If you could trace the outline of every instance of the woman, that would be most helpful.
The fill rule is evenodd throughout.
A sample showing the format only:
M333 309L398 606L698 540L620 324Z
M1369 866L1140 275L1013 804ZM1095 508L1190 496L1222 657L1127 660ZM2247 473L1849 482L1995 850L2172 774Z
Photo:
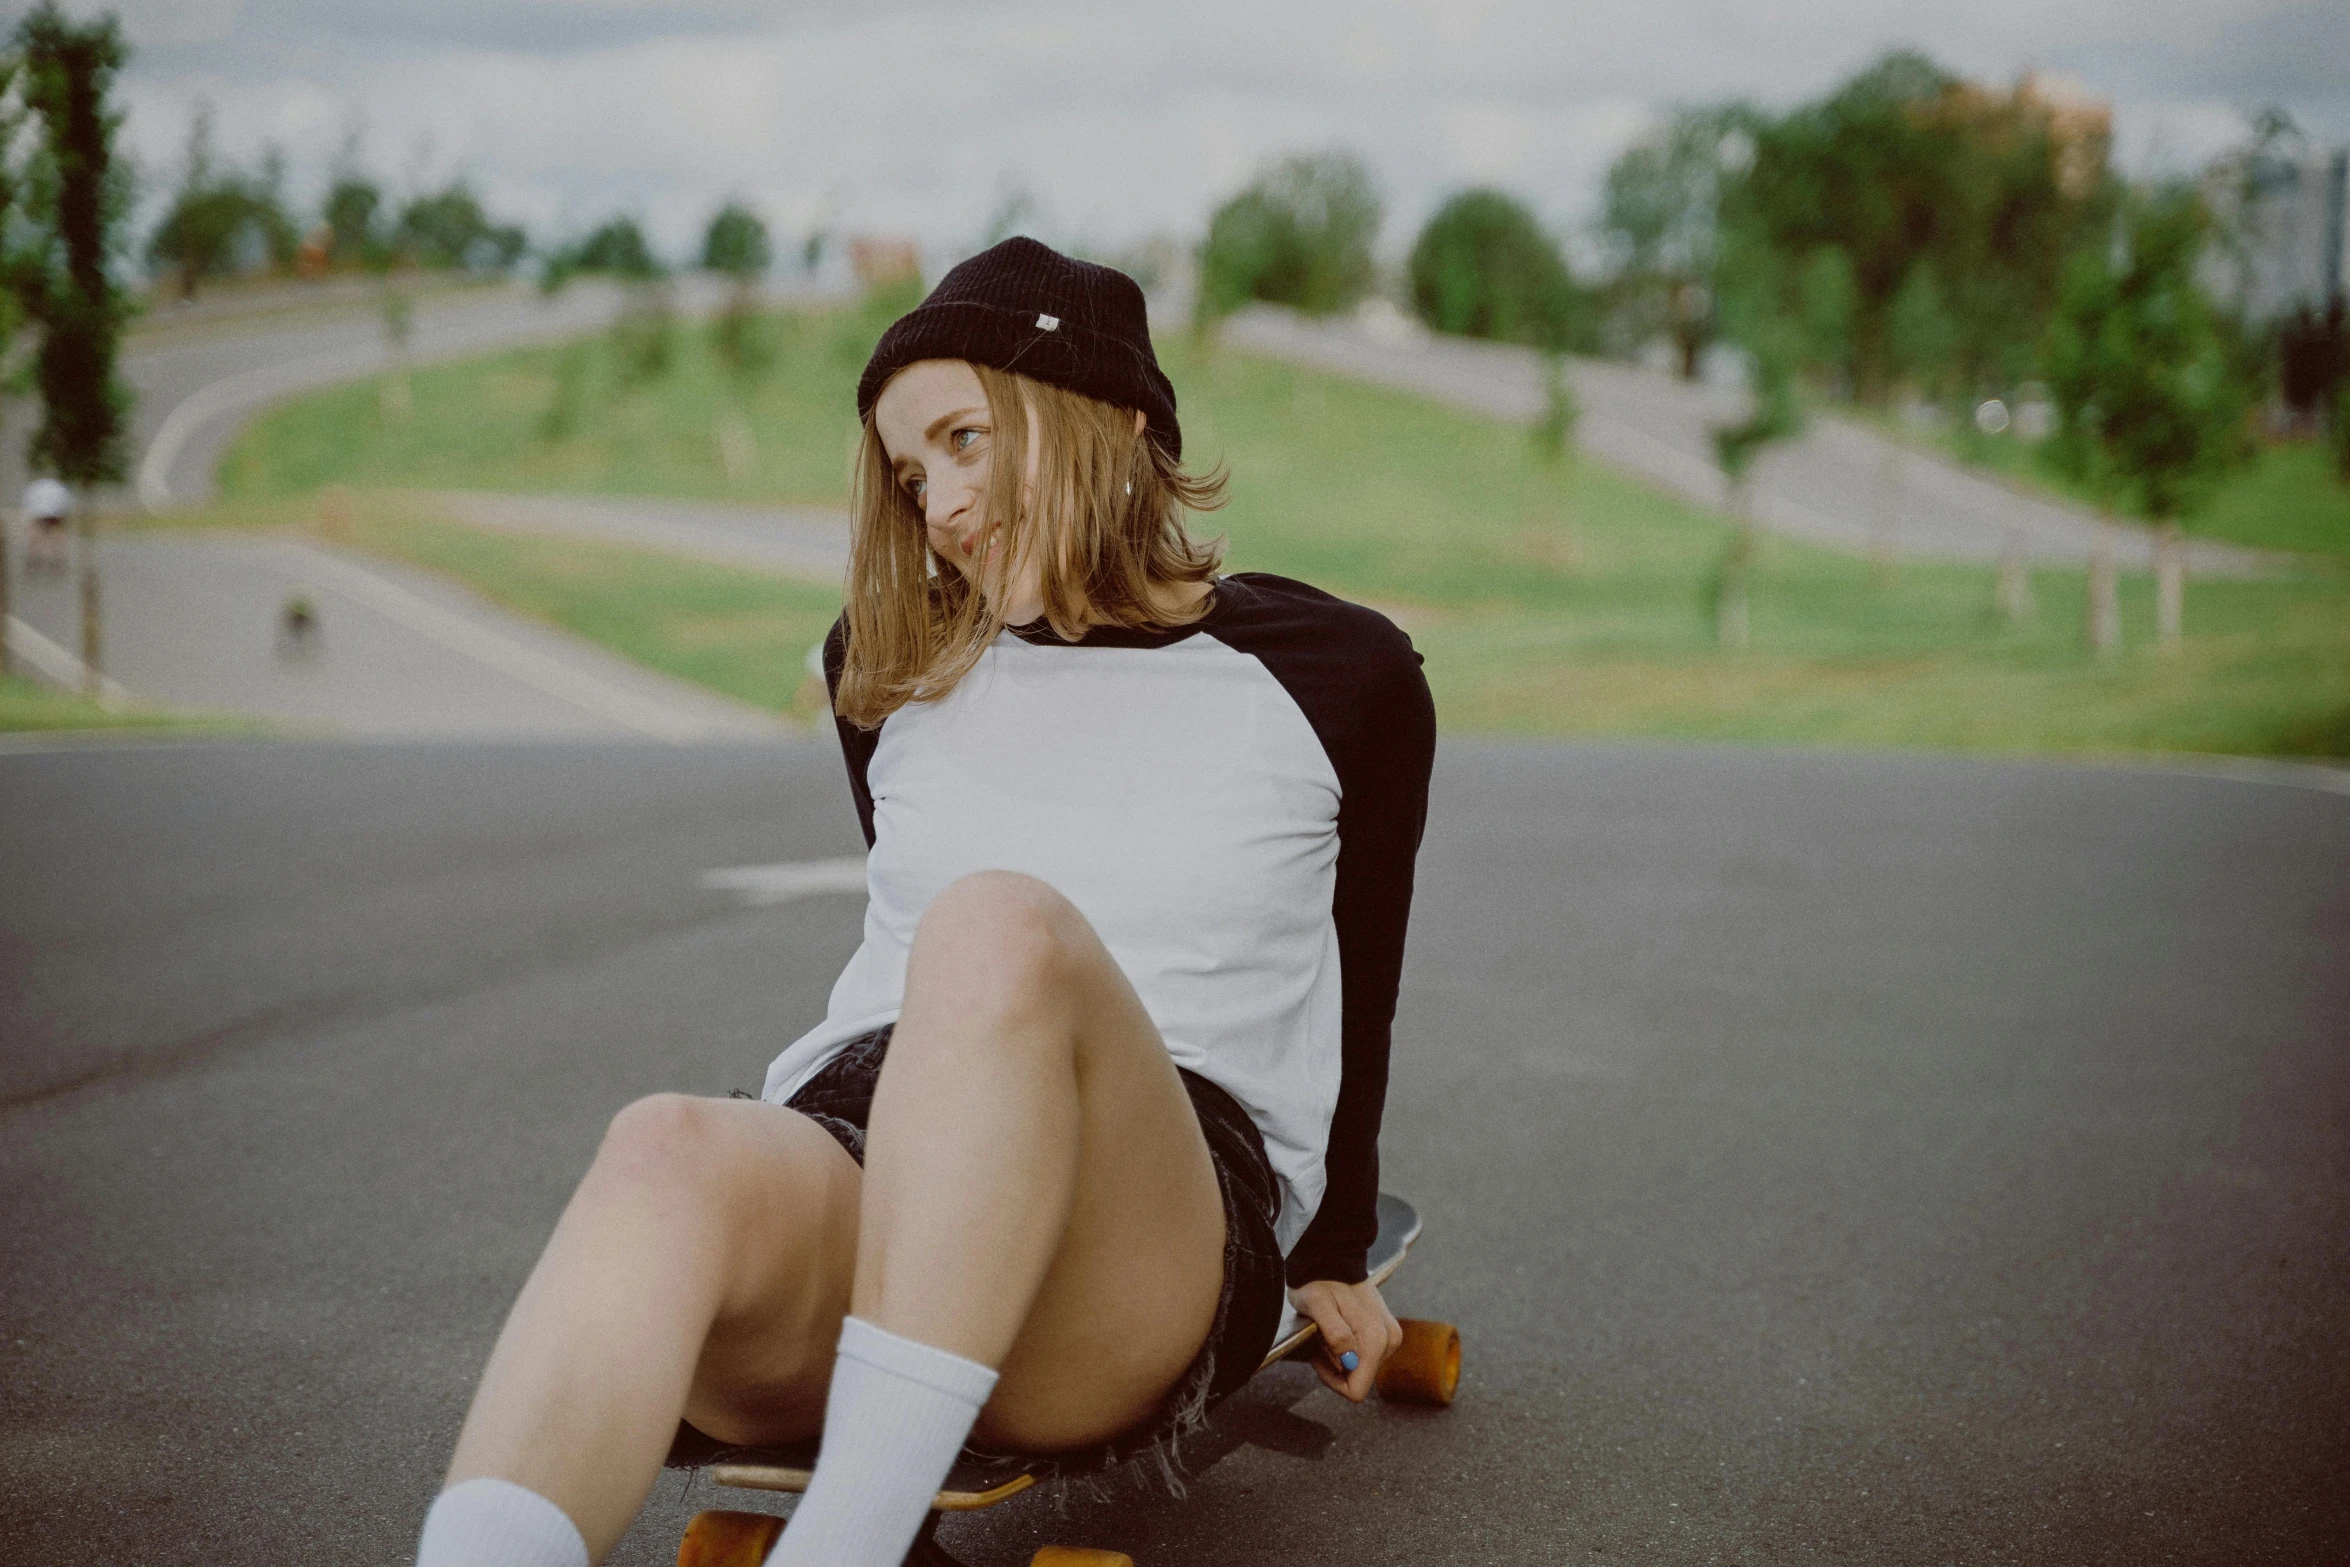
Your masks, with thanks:
M827 643L826 670L870 859L865 941L833 989L826 1019L775 1060L760 1103L658 1095L618 1115L500 1336L423 1534L422 1567L493 1561L576 1566L609 1550L643 1501L680 1416L723 1442L824 1441L815 1477L772 1562L895 1565L962 1444L1094 1463L1172 1441L1256 1369L1289 1302L1324 1332L1323 1381L1359 1402L1399 1333L1363 1265L1372 1238L1387 1048L1433 744L1433 710L1410 643L1379 615L1277 577L1217 574L1219 551L1188 539L1182 513L1218 503L1220 486L1180 468L1181 431L1132 280L1018 238L965 262L883 336L858 388L862 433L846 611Z

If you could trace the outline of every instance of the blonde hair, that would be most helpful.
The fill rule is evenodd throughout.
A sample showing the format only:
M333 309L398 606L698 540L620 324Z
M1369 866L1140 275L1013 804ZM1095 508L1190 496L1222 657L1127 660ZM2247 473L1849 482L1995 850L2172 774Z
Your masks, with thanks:
M1189 623L1205 612L1205 599L1179 608L1166 603L1165 587L1213 580L1223 557L1223 540L1193 541L1183 516L1223 504L1225 475L1188 473L1135 423L1134 412L1026 376L974 364L990 409L992 461L985 502L988 519L1004 521L994 570L1002 581L1031 554L1039 562L1044 618L1058 636L1074 641L1092 626L1165 627ZM960 569L930 549L922 512L903 488L869 414L862 425L852 482L853 539L845 594L846 656L834 702L838 715L868 729L908 702L935 701L951 692L1005 627L1000 594L983 594ZM1039 461L1032 493L1025 472L1032 426Z

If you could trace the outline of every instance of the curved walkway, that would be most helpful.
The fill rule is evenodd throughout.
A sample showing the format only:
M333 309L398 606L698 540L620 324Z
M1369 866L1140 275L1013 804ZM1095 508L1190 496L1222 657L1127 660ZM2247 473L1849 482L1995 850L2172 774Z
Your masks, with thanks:
M2089 559L2096 533L2093 515L1895 442L1839 416L1814 416L1802 437L1770 450L1756 463L1753 479L1756 520L1767 528L1828 547L1861 553L1871 549L1879 516L1891 505L1893 553L1912 558L1984 563L1999 559L2011 533L2026 559L2076 565ZM1232 317L1221 330L1225 342L1430 397L1471 411L1513 421L1531 420L1545 403L1539 356L1531 348L1434 335L1400 321L1381 331L1356 318L1314 319L1259 305ZM1571 382L1583 411L1577 438L1585 451L1697 504L1720 509L1726 502L1725 484L1712 455L1711 427L1743 417L1745 394L1609 362L1577 358L1571 365ZM2248 576L2274 573L2282 563L2259 552L2196 540L2188 546L2188 569L2202 575ZM2125 570L2150 569L2153 538L2147 528L2117 525L2117 557Z

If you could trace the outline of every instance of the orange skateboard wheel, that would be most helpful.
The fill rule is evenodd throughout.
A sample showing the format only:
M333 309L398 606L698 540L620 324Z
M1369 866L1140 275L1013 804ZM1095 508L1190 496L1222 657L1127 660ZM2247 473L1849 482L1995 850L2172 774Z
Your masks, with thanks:
M1461 1349L1459 1332L1452 1324L1419 1319L1401 1319L1402 1341L1381 1366L1375 1383L1382 1397L1390 1401L1444 1407L1452 1403L1460 1374Z
M1032 1556L1030 1567L1135 1567L1133 1558L1123 1553L1103 1550L1057 1546L1044 1546Z
M708 1510L697 1513L686 1530L677 1554L677 1567L761 1567L783 1530L785 1520L777 1515L733 1510Z

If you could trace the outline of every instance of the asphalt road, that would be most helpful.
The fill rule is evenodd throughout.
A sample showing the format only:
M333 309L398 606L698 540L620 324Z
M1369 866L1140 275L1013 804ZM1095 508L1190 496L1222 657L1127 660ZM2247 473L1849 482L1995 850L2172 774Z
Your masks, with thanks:
M1142 1563L2322 1562L2350 1551L2350 1057L2350 797L2215 777L1939 758L1448 741L1441 757L1383 1139L1387 1183L1422 1206L1429 1235L1390 1292L1399 1310L1458 1321L1469 1355L1459 1402L1447 1413L1348 1407L1284 1369L1230 1415L1188 1500L1014 1504L947 1529L973 1567L1010 1567L1045 1537L1133 1550ZM754 1087L770 1054L811 1018L857 937L858 901L836 893L757 908L698 879L712 868L853 854L858 842L835 755L808 744L190 745L0 752L0 1561L402 1561L499 1318L611 1112L647 1090ZM616 1560L664 1562L687 1510L715 1496L670 1476Z

